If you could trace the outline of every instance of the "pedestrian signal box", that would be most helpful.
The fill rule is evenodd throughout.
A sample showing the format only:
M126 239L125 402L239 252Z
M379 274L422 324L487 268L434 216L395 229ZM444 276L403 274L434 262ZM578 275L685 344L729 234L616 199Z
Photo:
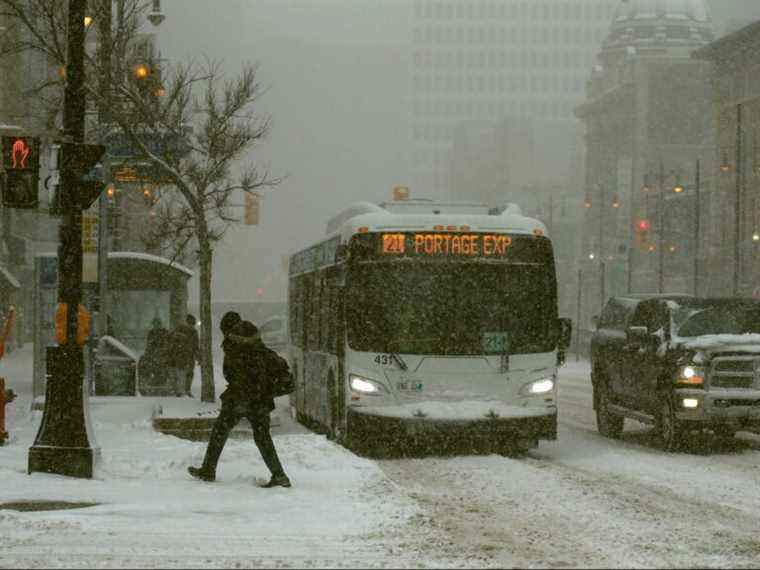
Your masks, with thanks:
M38 193L39 171L39 138L23 136L2 136L2 165L5 172L2 187L2 199L4 207L26 209L35 209L39 206Z
M67 207L82 210L88 209L99 196L106 186L106 173L100 161L106 151L106 147L102 145L64 142L60 144L59 166L63 188L58 188L56 194L51 201L50 210L51 215L60 215Z

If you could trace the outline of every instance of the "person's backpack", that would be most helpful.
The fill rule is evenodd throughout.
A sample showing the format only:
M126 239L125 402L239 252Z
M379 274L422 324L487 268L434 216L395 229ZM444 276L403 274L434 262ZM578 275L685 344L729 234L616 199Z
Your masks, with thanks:
M267 375L271 385L272 397L278 397L292 393L295 389L295 380L286 359L270 349L268 350Z

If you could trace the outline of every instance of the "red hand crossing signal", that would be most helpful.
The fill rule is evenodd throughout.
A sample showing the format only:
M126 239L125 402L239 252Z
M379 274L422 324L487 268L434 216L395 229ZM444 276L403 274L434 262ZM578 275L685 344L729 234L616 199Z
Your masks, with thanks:
M2 190L3 206L11 208L36 209L38 205L39 159L39 138L24 136L2 136L2 165L5 171L5 177Z
M2 158L3 168L7 171L37 171L39 168L39 138L35 137L19 136L2 136Z

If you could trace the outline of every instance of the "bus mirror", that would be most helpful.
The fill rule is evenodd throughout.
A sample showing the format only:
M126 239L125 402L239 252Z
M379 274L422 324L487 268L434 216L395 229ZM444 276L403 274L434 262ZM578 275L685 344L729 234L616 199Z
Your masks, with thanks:
M348 244L338 244L335 253L335 257L334 262L338 263L345 260L347 258L348 250Z
M646 346L651 343L652 337L648 332L647 326L630 326L626 332L626 342L633 348L640 348Z

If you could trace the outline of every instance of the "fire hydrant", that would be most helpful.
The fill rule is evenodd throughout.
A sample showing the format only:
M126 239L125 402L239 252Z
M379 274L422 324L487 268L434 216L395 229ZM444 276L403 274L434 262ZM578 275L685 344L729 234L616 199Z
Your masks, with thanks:
M5 429L5 406L11 402L16 398L16 394L11 390L5 388L5 379L0 376L0 446L3 446L8 437L8 434Z

